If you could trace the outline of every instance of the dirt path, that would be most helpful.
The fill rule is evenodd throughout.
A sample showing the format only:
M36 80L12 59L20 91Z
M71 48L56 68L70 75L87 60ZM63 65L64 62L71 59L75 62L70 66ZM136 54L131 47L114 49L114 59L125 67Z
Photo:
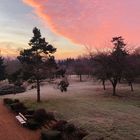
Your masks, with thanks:
M8 110L2 103L0 100L0 140L39 140L40 135L39 131L32 131L22 127L17 121L15 118L15 115Z

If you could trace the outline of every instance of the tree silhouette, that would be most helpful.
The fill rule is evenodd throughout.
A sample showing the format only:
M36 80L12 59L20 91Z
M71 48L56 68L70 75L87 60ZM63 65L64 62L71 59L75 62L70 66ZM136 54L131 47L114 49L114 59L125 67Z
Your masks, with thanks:
M123 76L128 83L131 89L131 91L134 91L133 84L135 81L140 75L140 70L139 72L140 68L140 55L138 54L136 53L138 52L135 52L131 54L127 57L127 62L125 68L125 72L124 70Z
M93 59L93 77L94 75L97 79L98 80L102 82L103 88L105 91L106 89L105 82L107 79L108 64L108 54L104 53L100 53L98 54L93 58L91 60Z
M34 29L33 27L33 36L29 43L30 48L29 49L25 49L21 51L20 52L20 56L17 57L19 60L23 65L23 68L26 72L26 67L28 70L29 73L30 71L32 78L34 78L36 80L37 88L37 102L40 102L40 84L41 80L44 76L43 73L44 69L48 68L49 70L49 66L47 67L46 62L48 62L55 63L54 56L52 55L55 51L56 53L56 48L55 48L50 44L47 42L46 42L45 38L42 38L40 31L36 26ZM30 76L29 78L31 78Z
M126 64L126 57L128 54L128 53L125 49L126 43L125 45L124 41L122 37L114 37L111 42L114 44L114 47L111 53L106 54L104 53L98 54L93 58L94 74L96 77L104 82L105 80L109 80L111 83L113 87L113 95L116 95L116 87L119 81L120 81L123 76L123 74L126 69L125 70Z
M5 79L6 75L5 71L4 58L0 56L0 81Z
M116 95L116 87L118 83L121 79L123 75L124 70L125 72L126 61L126 57L128 54L128 53L125 49L126 43L125 45L124 40L121 36L119 37L114 37L112 40L113 45L114 43L114 47L112 52L110 56L110 62L108 66L109 66L108 72L108 76L107 74L109 80L111 83L113 87L113 95Z

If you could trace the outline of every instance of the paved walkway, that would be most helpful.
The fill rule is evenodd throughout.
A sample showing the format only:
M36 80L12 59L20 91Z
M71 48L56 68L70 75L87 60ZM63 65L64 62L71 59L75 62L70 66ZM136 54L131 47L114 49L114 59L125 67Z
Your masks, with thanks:
M22 127L17 121L15 118L15 115L3 105L1 101L0 102L0 140L38 140L40 139L40 135L39 131L32 131Z

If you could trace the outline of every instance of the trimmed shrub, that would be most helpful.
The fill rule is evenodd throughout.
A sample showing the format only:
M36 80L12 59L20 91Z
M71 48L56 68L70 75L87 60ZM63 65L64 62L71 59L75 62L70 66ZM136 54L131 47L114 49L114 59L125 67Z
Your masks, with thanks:
M8 86L4 86L0 88L0 95L14 94L19 93L25 92L25 88L23 87L16 86L10 85L6 85Z
M24 115L33 115L35 112L35 110L31 109L27 109Z
M34 114L35 110L29 109L28 108L24 114L24 116L28 119L33 119L34 118Z
M45 130L41 132L41 140L62 140L61 136L61 132L59 131L54 130L56 131L52 130L45 131Z
M15 89L14 93L21 93L26 91L27 90L23 87L15 86L14 91Z
M41 127L40 123L33 119L28 119L27 122L26 127L32 130L35 130Z
M76 127L74 126L76 125L69 123L67 123L65 124L63 129L64 129L62 133L62 136L63 140L81 140L87 135L86 131L83 130Z
M9 98L5 98L4 97L3 102L5 105L10 105L14 103L18 103L21 102L17 99L13 99L15 100Z
M76 132L77 129L76 128L74 124L68 123L66 124L65 124L64 128L64 132L68 134L70 134L74 132Z
M20 102L19 99L14 99L14 103L19 103Z
M10 104L11 109L15 112L18 113L20 112L23 113L25 112L27 108L25 107L23 103L17 102L15 103Z
M60 120L56 122L52 127L53 130L63 131L67 122L68 121L62 120Z
M46 120L48 121L52 120L56 120L53 112L46 112Z
M47 117L47 113L46 113L45 109L39 109L35 111L33 115L34 119L39 122L41 123L45 122Z
M3 102L5 105L9 105L13 103L13 100L9 98L5 98L4 97Z
M76 130L75 134L79 140L81 140L86 136L89 134L85 131L81 129L77 129L77 132Z

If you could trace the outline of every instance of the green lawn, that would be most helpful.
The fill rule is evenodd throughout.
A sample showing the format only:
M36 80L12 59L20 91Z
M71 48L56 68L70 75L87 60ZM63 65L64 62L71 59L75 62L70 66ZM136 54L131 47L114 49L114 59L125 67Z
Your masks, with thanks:
M93 89L89 89L81 90L84 92L81 94L75 94L78 92L72 93L72 96L68 96L61 98L54 98L56 97L46 99L41 102L42 103L37 104L36 101L33 101L29 99L24 99L25 104L30 107L33 108L44 108L49 111L54 111L57 117L57 119L65 119L76 124L76 125L85 129L89 132L89 135L84 139L89 140L94 140L95 137L102 137L102 136L107 140L140 140L140 90L139 85L137 85L134 92L133 93L129 91L129 88L121 86L119 91L117 92L122 96L112 97L111 92L111 87L105 91L101 89L94 87Z

